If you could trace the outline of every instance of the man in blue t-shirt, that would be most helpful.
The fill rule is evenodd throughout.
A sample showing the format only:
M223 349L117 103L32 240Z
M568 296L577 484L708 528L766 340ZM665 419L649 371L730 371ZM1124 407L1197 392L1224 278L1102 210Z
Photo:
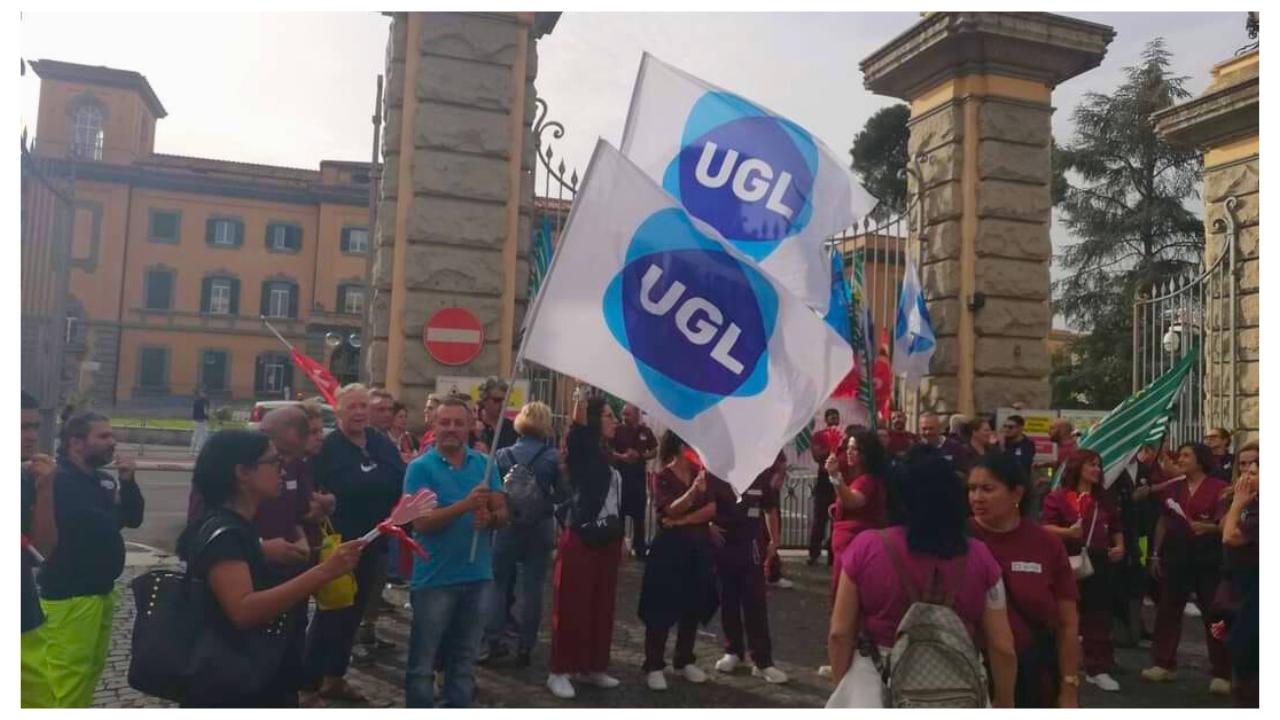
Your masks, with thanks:
M457 398L444 399L434 415L435 447L411 463L406 474L404 492L410 495L426 487L438 496L438 507L413 523L417 539L429 555L427 560L415 558L411 586L413 622L406 676L406 706L411 707L435 707L433 672L439 656L444 672L443 705L455 708L468 708L474 692L474 671L493 585L491 529L507 522L507 509L498 474L492 467L486 476L487 457L466 447L473 420L469 407Z

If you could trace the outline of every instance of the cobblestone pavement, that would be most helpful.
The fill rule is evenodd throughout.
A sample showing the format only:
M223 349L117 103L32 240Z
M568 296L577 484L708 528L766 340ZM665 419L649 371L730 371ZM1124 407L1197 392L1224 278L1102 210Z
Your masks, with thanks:
M553 698L545 687L548 640L546 619L530 668L519 669L504 660L478 670L476 706L491 708L544 707L822 707L832 687L814 673L824 663L829 580L826 567L809 567L799 558L787 558L785 567L796 588L769 590L770 616L777 665L792 677L788 685L768 685L743 669L728 677L711 669L721 654L718 617L700 632L696 649L699 665L712 676L709 683L696 687L669 673L669 691L656 694L645 687L640 669L643 656L643 626L635 615L643 565L632 560L624 561L620 574L611 673L623 681L620 689L604 690L579 686L577 699L566 703ZM1085 685L1080 702L1087 707L1229 707L1229 700L1208 695L1207 657L1198 618L1187 618L1180 659L1183 663L1176 681L1158 687L1142 681L1137 673L1149 664L1148 648L1118 649L1116 678L1124 689L1118 693L1104 693ZM95 707L167 707L172 705L132 690L127 683L129 635L133 620L133 608L127 582L156 564L173 563L171 558L131 554L131 561L120 581L122 587L106 669L95 695ZM407 609L384 615L379 625L379 635L397 645L372 667L352 667L347 677L379 707L403 707L403 679L410 619ZM399 607L408 601L406 592L390 588L385 595Z

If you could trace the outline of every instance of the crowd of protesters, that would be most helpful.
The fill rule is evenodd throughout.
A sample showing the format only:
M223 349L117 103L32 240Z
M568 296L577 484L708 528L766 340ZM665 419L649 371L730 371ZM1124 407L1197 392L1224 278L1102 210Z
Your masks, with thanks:
M696 452L675 432L654 433L633 405L615 408L600 394L578 396L563 428L546 405L532 401L507 417L507 384L491 377L476 397L430 395L422 411L427 431L418 439L408 432L408 408L384 390L349 384L336 393L336 430L324 435L320 404L305 401L271 410L257 431L222 430L200 440L179 556L210 593L207 631L232 636L271 625L288 635L284 657L242 692L183 698L185 706L324 707L329 701L366 702L345 676L350 665L375 663L396 647L376 633L386 583L408 584L412 617L403 687L408 707L469 707L475 696L475 665L512 659L520 668L533 665L549 575L551 588L547 689L559 699L573 699L578 685L619 687L610 670L619 567L626 549L645 564L635 611L645 627L643 681L652 692L667 690L667 641L674 627L673 670L685 683L705 683L709 674L697 663L699 629L720 613L723 641L714 670L731 674L744 667L766 683L789 682L773 657L766 588L791 586L781 575L779 496L788 464L783 452L741 494L704 468ZM830 570L828 664L817 671L835 686L828 707L880 707L895 696L884 689L904 623L919 621L918 605L945 606L963 647L971 645L982 701L998 707L1076 707L1081 681L1115 693L1114 647L1150 639L1153 665L1140 674L1146 683L1174 678L1184 611L1192 600L1203 621L1213 677L1207 691L1258 706L1258 445L1252 442L1231 454L1231 433L1214 428L1202 443L1144 447L1133 466L1109 478L1096 451L1078 448L1069 423L1054 424L1055 456L1039 460L1022 418L952 417L947 435L938 416L924 412L913 434L899 411L878 431L848 425L830 409L809 450L818 465L808 543L811 565L826 552ZM31 707L88 707L105 661L125 548L120 528L140 526L145 506L129 459L117 457L109 419L89 411L63 418L56 460L35 451L40 419L35 400L24 393L22 432L22 703ZM404 554L378 527L403 495L421 490L435 496L432 509L406 527L426 556ZM1156 606L1150 632L1139 616L1144 599ZM645 527L649 507L657 527Z

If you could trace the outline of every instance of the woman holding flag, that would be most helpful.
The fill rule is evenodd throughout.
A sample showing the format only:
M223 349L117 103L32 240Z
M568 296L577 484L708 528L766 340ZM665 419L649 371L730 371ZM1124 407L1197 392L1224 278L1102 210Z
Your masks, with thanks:
M845 550L857 535L864 530L884 527L887 521L887 497L884 479L887 468L886 453L876 433L860 429L847 437L845 444L845 461L843 470L835 452L828 458L825 465L837 498L829 510L832 520L832 554L835 559L831 575L831 597L834 602L841 571L841 559Z

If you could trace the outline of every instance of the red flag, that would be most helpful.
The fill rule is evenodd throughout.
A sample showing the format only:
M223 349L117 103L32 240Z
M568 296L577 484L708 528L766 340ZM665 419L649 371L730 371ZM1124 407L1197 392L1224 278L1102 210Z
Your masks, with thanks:
M336 392L339 387L339 382L322 364L301 353L295 348L290 347L290 353L293 363L302 370L307 377L317 388L326 401L333 407L337 407Z
M878 354L873 371L873 381L877 413L881 422L888 426L892 396L892 368L890 354L890 336L887 328L883 328L881 332Z

